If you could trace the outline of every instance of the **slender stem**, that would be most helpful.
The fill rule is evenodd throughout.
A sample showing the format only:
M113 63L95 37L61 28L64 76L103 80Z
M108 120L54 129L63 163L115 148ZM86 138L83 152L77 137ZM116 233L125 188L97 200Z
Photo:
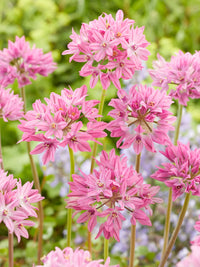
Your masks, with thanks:
M90 173L92 174L94 169L95 163L95 159L97 152L97 144L95 141L94 143L92 152L91 161ZM101 115L103 114L103 110L106 94L106 90L102 89L102 93L100 103L99 102L98 114ZM89 230L88 231L88 250L91 254L92 253L92 249L91 234ZM97 121L101 121L101 117L99 117L98 116Z
M168 243L170 228L170 221L172 206L172 188L169 189L168 202L167 211L165 224L164 235L164 242L163 246L161 259L162 259L165 253ZM178 113L176 126L175 130L174 145L177 145L179 134L181 122L182 116L182 110L183 106L180 104L179 103L178 110L177 114Z
M168 202L167 211L165 224L164 235L164 242L162 251L162 255L161 257L162 259L164 255L168 244L169 233L170 229L170 219L172 207L172 188L169 189Z
M130 248L129 265L129 267L134 267L135 250L135 246L136 234L136 225L131 225L131 231ZM139 173L140 167L141 153L137 155L136 158L135 171L136 169L137 173Z
M135 170L136 170L138 174L140 170L140 163L141 157L141 153L137 155L136 158Z
M90 231L88 229L88 234L87 238L88 244L88 250L91 254L92 252L92 241L91 240L92 236Z
M129 263L129 267L133 267L134 265L135 252L135 248L136 232L136 225L131 225L131 233L130 248L130 252Z
M182 208L178 221L178 222L175 228L171 238L167 247L164 255L162 259L161 260L159 267L164 267L165 264L171 251L176 240L180 229L184 218L187 210L191 194L191 191L190 193L186 193L186 195L183 207Z
M109 255L109 240L105 238L104 239L104 263L105 263Z
M68 209L67 226L67 246L70 247L71 243L71 238L72 222L72 209ZM75 168L75 164L73 151L68 145L69 150L70 160L70 182L72 182L73 181L72 174L74 174Z
M13 258L14 260L13 253L14 255L13 250L13 233L8 233L8 240L9 254L9 267L13 267L14 266L14 262Z
M38 202L38 218L39 222L38 241L38 248L37 263L40 264L41 264L41 258L43 254L42 252L43 242L43 224L44 218L42 202ZM33 157L30 153L31 151L31 146L29 142L27 142L27 150L29 157L31 168L33 176L34 184L39 193L41 193L41 191L38 173L37 170ZM23 87L19 89L21 90L21 96L24 103L24 108L23 106L24 113L25 115L26 111L26 103L25 88Z
M91 164L90 173L93 173L95 162L95 158L97 151L97 144L98 143L94 142L93 151L92 150ZM103 89L102 92L101 99L99 105L99 110L98 114L101 115L103 114L103 110L105 99L106 94L106 90ZM98 116L97 121L101 121L101 117L99 117Z
M179 103L178 110L177 122L175 132L174 142L174 145L177 145L177 143L179 135L180 127L181 123L182 115L183 106L180 104Z

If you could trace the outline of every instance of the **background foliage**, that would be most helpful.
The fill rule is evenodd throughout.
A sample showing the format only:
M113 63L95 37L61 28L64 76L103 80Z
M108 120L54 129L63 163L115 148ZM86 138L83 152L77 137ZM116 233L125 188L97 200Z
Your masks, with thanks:
M196 50L200 50L200 33L199 29L200 21L200 4L199 0L175 0L171 1L165 0L131 0L111 0L44 0L0 0L0 50L7 46L8 40L14 41L16 35L19 36L25 35L26 40L47 52L52 51L53 57L58 64L58 68L53 74L48 77L40 77L30 85L26 86L29 110L34 101L39 98L49 97L50 92L60 93L60 90L69 85L74 89L81 86L84 83L89 85L89 78L83 78L79 76L80 64L72 62L68 63L69 56L62 56L61 54L66 48L70 38L72 27L78 32L82 22L86 23L96 18L104 12L111 13L114 17L117 9L123 9L125 16L135 20L135 25L141 26L145 26L145 34L147 39L151 44L149 48L151 55L147 64L150 69L152 61L156 58L158 52L168 60L173 53L180 49L186 52L188 51L192 53ZM44 254L56 246L65 247L64 232L67 214L64 199L59 196L60 185L54 188L50 187L51 176L44 178L40 167L38 163L38 170L40 170L40 178L43 185L43 195L47 198L44 200L45 214L45 230L44 237L45 243ZM32 178L25 144L15 144L21 137L21 133L17 128L17 122L6 123L1 122L2 133L3 155L6 169L17 177L21 177L25 181ZM34 239L37 231L36 228L29 231L32 238L28 241L24 239L19 245L15 244L16 248L15 252L16 266L31 266L37 256L32 253L36 246ZM5 257L7 257L7 248L6 231L1 224L0 235L0 265L5 263ZM200 110L198 101L192 101L188 109L192 112L193 117L198 123L200 121L199 114ZM78 231L80 235L84 237L85 229L85 225L80 225L78 229L73 230ZM113 86L107 97L107 101L116 94L116 90ZM96 258L102 249L102 244L98 245L96 243L95 254ZM96 88L90 91L94 98L99 98L99 93ZM141 252L146 255L150 262L152 255L145 251ZM13 88L16 93L19 93L17 84L13 84ZM126 266L126 260L122 259L122 265ZM78 245L81 246L81 240Z

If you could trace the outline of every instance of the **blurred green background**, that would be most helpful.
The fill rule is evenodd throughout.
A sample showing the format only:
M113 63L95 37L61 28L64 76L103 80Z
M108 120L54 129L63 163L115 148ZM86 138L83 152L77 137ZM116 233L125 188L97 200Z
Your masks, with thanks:
M115 16L117 10L122 9L126 17L131 18L135 20L135 25L141 26L145 25L145 32L146 38L151 44L148 48L151 52L147 66L151 68L152 61L156 59L156 54L159 53L168 60L179 49L193 53L200 48L200 0L175 0L171 1L167 0L137 0L133 1L129 0L46 0L0 0L0 50L7 46L8 40L14 41L16 36L20 36L25 35L27 41L46 52L52 51L54 60L58 65L57 71L47 77L39 77L30 85L26 86L26 90L28 102L28 109L30 109L33 102L39 98L49 97L50 92L60 93L60 90L69 85L74 89L81 86L84 83L89 85L89 78L83 78L79 76L80 64L76 62L69 63L69 56L62 56L61 54L67 47L73 27L78 32L82 23L86 23L95 19L104 12ZM21 133L17 128L17 122L13 122L5 123L1 122L4 164L6 169L17 177L21 177L25 182L28 177L32 177L25 144L15 145L17 141L21 138ZM46 242L44 249L45 253L57 246L65 247L65 241L62 237L62 232L65 228L66 216L65 201L59 197L59 189L51 189L47 184L45 193L47 198L44 202L46 219L45 224L45 232L44 237L47 241L52 240L52 242ZM31 266L31 263L35 261L36 255L33 255L33 251L36 247L36 243L32 240L27 241L24 239L15 251L16 266ZM6 232L1 223L0 238L0 266L6 262L7 248ZM200 112L198 101L193 100L188 108L197 122L200 122L199 114ZM93 96L99 98L99 92L94 88L91 92ZM30 229L30 237L34 238L37 229ZM116 94L116 89L112 86L113 90L109 94L108 99ZM15 92L19 93L16 82L12 87ZM84 226L80 226L79 232L85 232ZM43 176L38 163L38 170L40 170L40 179L42 180ZM97 247L97 251L101 249L101 247Z

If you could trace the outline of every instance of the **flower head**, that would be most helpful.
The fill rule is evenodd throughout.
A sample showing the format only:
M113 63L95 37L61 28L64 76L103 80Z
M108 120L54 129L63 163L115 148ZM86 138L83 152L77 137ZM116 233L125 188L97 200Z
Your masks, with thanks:
M127 148L132 145L137 155L142 151L143 147L150 151L155 152L153 142L161 144L166 144L169 142L168 131L174 129L172 125L175 119L168 110L172 102L170 97L164 92L162 92L151 87L141 85L139 86L133 86L128 93L121 90L118 91L118 99L112 99L109 105L115 108L108 114L115 119L108 124L107 128L111 133L111 137L121 137L117 142L117 147L123 148Z
M192 241L191 240L191 244L196 245L194 246L199 246L200 249L200 235L196 235L198 236ZM199 233L200 231L200 220L198 221L196 222L194 227ZM200 215L199 218L200 219Z
M43 152L43 165L50 161L54 161L54 155L59 145L63 147L68 146L75 151L90 151L91 149L88 143L89 140L100 143L95 139L106 136L106 134L103 130L105 129L106 123L95 120L101 115L98 115L98 110L94 107L100 102L96 100L90 100L86 101L85 99L87 95L87 88L84 84L82 87L75 90L65 88L61 92L61 96L55 93L51 93L50 98L45 98L46 104L41 103L38 99L33 105L33 110L27 112L25 116L24 115L25 120L21 120L21 125L17 126L24 132L22 140L27 142L34 141L41 142L30 152L33 154L39 154ZM88 124L85 126L82 121L84 117Z
M76 210L75 215L81 211L84 211L78 218L77 222L81 223L89 220L88 227L89 231L92 231L96 224L98 217L104 218L99 230L96 238L98 238L102 232L106 238L114 237L119 242L119 232L122 226L122 222L125 218L122 213L125 210L129 211L131 218L131 223L135 225L137 220L142 224L147 225L151 225L150 219L143 210L144 209L151 211L149 204L162 201L153 197L158 192L158 187L150 187L143 183L143 177L132 168L127 166L127 159L123 155L119 156L116 155L114 149L108 155L104 150L100 156L100 160L97 163L99 167L99 171L95 169L93 174L87 175L83 172L82 175L73 174L73 182L69 182L70 186L71 192L68 196L67 203L67 207L72 208Z
M43 76L47 76L48 74L53 72L56 68L56 63L54 63L52 58L51 53L43 54L42 49L35 48L35 44L31 50L29 43L25 41L25 37L23 36L20 38L16 36L15 42L8 41L8 48L4 48L3 51L0 51L0 84L6 86L13 83L16 78L20 88L26 85L31 83L30 78L36 79L36 74L39 74Z
M171 162L164 163L158 169L151 177L157 180L162 181L168 186L172 188L173 196L173 200L177 200L175 199L184 193L190 192L194 195L200 196L200 149L190 150L189 144L185 145L180 142L179 141L177 146L170 144L166 148L164 152L160 152Z
M170 62L166 62L159 54L158 59L153 65L154 69L149 71L150 74L153 80L153 85L161 87L164 91L170 88L170 95L171 97L179 100L180 104L187 106L187 102L189 101L189 98L199 98L200 96L199 85L200 87L200 80L199 76L200 70L200 51L197 52L193 55L188 52L184 54L181 50L176 55L172 57Z
M148 59L149 52L146 48L149 43L147 42L143 33L145 27L137 28L139 27L134 28L134 21L129 19L124 19L124 14L120 9L116 14L115 20L112 16L105 13L100 16L97 20L92 21L88 24L82 24L79 36L73 29L71 37L72 41L68 44L68 50L63 51L63 55L72 54L70 61L85 62L85 63L80 72L80 76L85 76L92 75L90 82L90 86L93 88L96 84L99 77L104 89L107 89L111 82L119 89L121 88L119 80L121 78L126 79L130 79L136 70L142 70L142 61Z
M4 118L2 119L7 122L9 120L16 120L20 119L23 115L23 102L21 98L17 95L15 95L11 89L4 89L4 87L2 86L0 86L0 118Z
M32 189L33 183L27 182L22 186L21 179L18 180L13 178L13 175L7 175L7 173L0 169L0 223L3 222L7 227L9 232L14 233L17 237L19 243L22 236L28 239L28 232L24 226L33 226L34 224L32 221L28 220L29 216L33 216L38 217L34 210L35 209L31 204L39 201L43 199L38 192L38 190Z
M85 251L81 249L76 249L74 252L71 247L66 247L66 248L62 250L56 246L55 251L50 252L42 259L43 265L38 265L34 267L38 267L46 266L51 267L105 267L109 267L110 259L110 258L107 259L105 264L101 264L102 260L92 260L89 251ZM119 267L119 265L112 265L112 267Z
M198 246L193 246L191 247L192 251L187 257L186 257L177 264L176 267L187 267L191 266L192 267L196 267L200 266L200 260L199 255L200 247Z

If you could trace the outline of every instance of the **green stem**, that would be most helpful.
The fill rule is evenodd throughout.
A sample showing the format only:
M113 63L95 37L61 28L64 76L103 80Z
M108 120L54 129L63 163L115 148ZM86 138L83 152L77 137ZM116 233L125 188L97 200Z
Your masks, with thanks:
M172 188L170 188L169 191L168 202L166 218L165 224L164 235L164 241L162 253L161 259L164 256L168 243L170 228L170 221L172 206ZM182 116L182 112L183 106L180 104L179 103L178 110L177 114L178 113L176 126L175 130L174 145L177 145L179 134L181 122Z
M43 224L44 218L42 202L38 202L38 215L39 225L38 230L39 228L38 235L38 248L37 263L40 264L41 264L41 258L43 254L42 252L43 242ZM33 156L30 154L31 150L31 146L29 142L27 142L27 150L29 157L31 168L33 176L34 183L35 187L41 195L41 190L40 185L39 178L35 162L34 163ZM21 96L24 103L24 108L23 106L24 114L25 114L27 110L26 109L26 103L25 88L23 87L19 89L21 90Z
M95 159L97 151L97 144L98 143L94 142L93 151L92 150L91 164L90 173L93 173L95 163ZM103 89L102 92L101 99L99 105L98 114L101 115L103 114L103 110L105 99L106 94L106 90ZM97 121L101 121L101 117L99 117L98 116Z
M135 252L135 248L136 232L136 225L131 225L131 233L130 248L130 252L129 263L129 267L133 267L134 265Z
M177 143L179 135L180 127L181 123L182 115L183 106L180 104L179 103L178 110L177 122L175 132L174 142L174 145L177 145Z
M167 211L165 224L164 235L164 242L162 251L162 255L161 257L162 259L164 255L168 244L169 235L170 227L170 219L172 207L172 188L169 189L168 202Z
M137 155L136 158L135 170L136 170L138 174L140 170L140 163L141 157L141 153Z
M136 234L136 225L131 225L131 231L130 248L129 265L129 267L134 267L135 250L135 246ZM135 170L136 170L138 174L140 170L140 163L141 157L141 153L137 155L136 158Z
M8 233L8 240L9 254L9 267L13 267L14 265L14 260L13 253L14 255L13 250L13 233Z
M72 222L72 209L68 209L67 226L67 247L70 247L71 245L71 238ZM75 164L73 150L68 146L70 158L70 182L72 182L73 181L72 174L74 174L75 170Z
M109 240L105 238L104 239L104 263L105 263L109 255Z
M91 161L90 173L92 174L94 169L95 163L95 159L97 152L97 144L95 141L94 143L92 152ZM104 114L103 113L103 109L106 95L106 90L102 89L101 99L99 104L98 113L100 115ZM91 234L88 229L88 250L91 254L92 253L92 249ZM98 117L97 120L98 121L100 122L101 121L101 117Z
M184 218L187 210L190 198L191 192L190 193L186 193L186 195L183 207L182 208L178 221L178 222L175 228L171 238L165 252L163 257L160 262L159 267L164 267L165 264L168 258L171 251L176 240L180 229Z

